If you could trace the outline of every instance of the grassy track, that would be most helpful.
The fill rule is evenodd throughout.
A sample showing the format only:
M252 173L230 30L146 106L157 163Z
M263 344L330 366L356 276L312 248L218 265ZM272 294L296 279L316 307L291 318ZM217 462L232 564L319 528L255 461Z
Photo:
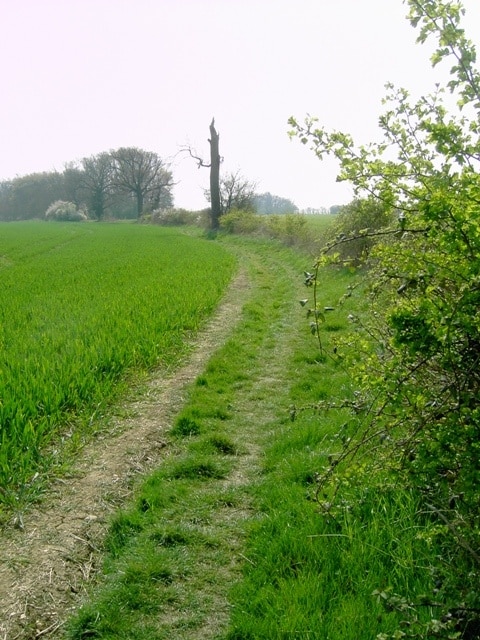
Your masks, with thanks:
M131 225L12 223L0 227L0 522L3 509L18 508L41 489L44 476L51 468L64 462L62 450L74 450L94 418L103 412L127 375L137 374L159 364L170 367L184 350L185 337L197 331L214 307L231 277L234 259L217 244L181 235L173 230Z
M118 516L113 523L106 545L110 553L106 563L107 576L94 604L86 606L72 625L71 637L79 638L88 631L105 638L123 637L140 638L211 638L227 628L230 610L226 596L232 583L240 578L245 522L253 512L249 487L259 476L261 451L259 438L263 422L270 421L273 404L264 402L276 387L279 349L285 354L285 327L297 317L296 290L300 291L301 262L292 265L290 252L260 244L254 253L240 250L244 264L248 265L253 286L240 323L231 340L212 357L203 375L198 378L185 408L177 419L171 435L175 452L145 486L136 504ZM142 586L148 583L153 587L145 594ZM138 600L133 602L133 591L137 591Z
M199 376L170 434L170 455L139 491L135 501L115 516L105 543L104 574L92 590L90 598L68 624L64 636L70 640L86 638L145 640L179 639L266 640L290 638L344 640L372 639L379 633L397 630L401 614L385 612L372 595L372 590L390 588L405 593L420 591L430 580L422 565L425 547L410 524L415 505L410 497L394 491L384 496L365 495L361 504L347 505L342 520L324 518L312 498L315 487L315 474L331 451L329 436L340 429L344 417L339 413L321 417L306 410L294 423L290 419L290 406L343 397L348 389L348 374L330 359L319 357L306 320L297 301L307 293L301 284L306 258L270 243L225 239L230 248L249 270L252 284L250 298L232 338L213 355L203 375ZM333 349L336 335L346 332L349 309L334 310L321 332L326 351ZM326 271L322 291L327 306L339 298L353 276Z

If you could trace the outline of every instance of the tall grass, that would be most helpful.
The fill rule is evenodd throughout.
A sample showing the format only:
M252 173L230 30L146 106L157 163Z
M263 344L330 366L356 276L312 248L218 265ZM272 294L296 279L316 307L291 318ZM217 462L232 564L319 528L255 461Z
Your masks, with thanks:
M23 494L30 494L39 475L53 463L62 438L79 437L81 429L104 403L111 399L119 383L129 372L143 370L159 365L171 366L186 349L185 338L196 331L214 307L231 276L235 260L217 244L179 234L174 230L133 225L94 225L22 223L0 226L0 504L16 504Z

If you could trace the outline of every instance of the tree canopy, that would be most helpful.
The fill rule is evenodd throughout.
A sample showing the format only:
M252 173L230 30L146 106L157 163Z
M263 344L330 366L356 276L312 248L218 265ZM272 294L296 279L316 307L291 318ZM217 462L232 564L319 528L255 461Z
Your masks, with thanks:
M143 214L145 203L149 202L152 209L158 208L161 203L170 206L172 201L165 202L165 196L173 186L172 175L166 168L161 158L156 153L146 151L133 147L121 148L111 153L112 163L112 184L121 192L133 195L136 201L138 218Z
M260 193L255 195L254 203L256 212L260 214L285 214L298 212L298 207L290 199L273 194L269 192Z

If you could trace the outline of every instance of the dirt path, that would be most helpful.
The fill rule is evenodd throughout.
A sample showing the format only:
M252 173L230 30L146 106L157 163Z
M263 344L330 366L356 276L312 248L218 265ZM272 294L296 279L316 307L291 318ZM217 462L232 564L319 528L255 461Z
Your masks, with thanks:
M70 478L57 482L40 508L31 510L23 517L23 530L8 530L0 538L0 640L51 638L61 626L67 612L74 608L86 582L95 574L99 542L103 537L107 518L131 493L134 481L159 463L168 452L164 434L182 405L187 385L200 374L213 350L223 343L231 333L248 294L249 282L243 272L234 281L212 320L198 338L188 361L171 375L154 377L149 381L147 393L128 408L129 417L123 420L118 434L99 437L84 450Z

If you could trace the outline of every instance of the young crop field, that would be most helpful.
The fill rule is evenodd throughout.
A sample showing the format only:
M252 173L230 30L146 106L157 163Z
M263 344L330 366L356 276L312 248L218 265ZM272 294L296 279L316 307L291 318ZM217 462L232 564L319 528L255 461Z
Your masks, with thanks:
M317 236L321 236L330 229L335 222L336 216L332 214L320 214L316 215L306 215L305 218L307 222L308 228L311 234Z
M231 277L234 266L234 258L218 244L157 227L132 225L12 223L0 227L0 515L38 492L47 471L62 463L62 451L80 441L95 418L112 399L126 377L153 367L174 365L186 348L185 338L196 332L215 306Z

